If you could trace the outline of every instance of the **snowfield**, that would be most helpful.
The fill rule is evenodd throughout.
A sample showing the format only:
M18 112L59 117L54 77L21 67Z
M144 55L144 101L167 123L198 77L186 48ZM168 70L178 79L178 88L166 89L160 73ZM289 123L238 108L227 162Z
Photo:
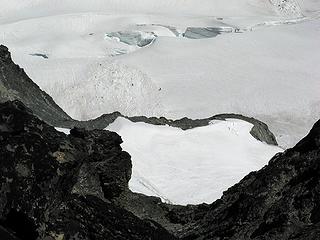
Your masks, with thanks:
M165 115L174 118L180 118L186 115L193 118L200 118L223 112L235 112L255 117L267 123L274 133L282 146L292 146L305 135L315 121L320 117L320 50L319 46L320 38L320 19L299 24L270 27L240 34L229 34L221 35L215 38L192 41L187 39L165 38L158 39L152 46L125 56L119 57L125 64L140 67L156 84L162 88L162 105L166 106Z
M202 0L200 5L197 0L134 0L94 0L90 1L82 0L28 0L30 1L13 0L9 1L1 0L4 6L0 12L3 15L9 20L18 18L23 19L27 18L44 16L62 14L68 14L76 12L93 12L100 11L114 14L117 13L134 13L165 14L163 13L178 15L204 15L208 16L212 15L241 16L264 15L275 15L276 11L268 1L254 0L228 0L227 5L225 0ZM16 14L18 10L20 14Z
M319 116L320 90L320 50L319 45L320 39L319 18L320 2L315 0L264 1L260 0L203 0L200 5L197 0L139 0L135 1L125 0L32 0L28 1L14 0L8 1L0 0L0 42L10 48L14 59L40 87L51 95L54 99L68 114L77 119L85 120L97 117L108 112L119 111L126 115L166 116L172 118L188 117L200 118L226 112L239 113L257 118L267 123L276 136L281 146L287 147L291 146L306 133L313 123ZM190 32L192 28L191 36L199 36L203 39L189 39ZM208 31L215 28L220 34Z
M253 125L242 120L230 119L226 121L215 121L205 127L200 127L185 131L180 129L167 126L156 126L144 123L135 123L123 118L119 118L106 129L117 132L123 139L122 148L132 156L133 169L129 187L132 191L159 197L166 202L185 205L190 204L210 203L219 198L226 189L236 183L251 171L260 169L278 152L283 151L279 147L268 145L253 138L249 133Z

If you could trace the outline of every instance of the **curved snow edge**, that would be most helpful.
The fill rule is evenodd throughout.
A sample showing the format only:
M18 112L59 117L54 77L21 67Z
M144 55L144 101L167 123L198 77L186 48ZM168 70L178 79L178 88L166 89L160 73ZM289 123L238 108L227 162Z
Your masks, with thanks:
M79 127L89 129L104 129L114 122L118 117L122 117L127 119L133 122L143 122L148 124L157 125L166 125L186 130L209 125L211 121L217 120L236 119L240 119L253 124L250 134L256 139L260 141L268 144L277 146L278 144L275 136L269 129L267 125L261 121L251 117L244 116L240 114L228 113L215 115L208 118L200 119L191 119L186 117L176 120L168 119L164 117L155 117L137 116L129 117L124 115L119 112L114 112L109 114L105 114L95 119L90 120L86 121L77 121L75 120L62 122L56 127L67 128Z

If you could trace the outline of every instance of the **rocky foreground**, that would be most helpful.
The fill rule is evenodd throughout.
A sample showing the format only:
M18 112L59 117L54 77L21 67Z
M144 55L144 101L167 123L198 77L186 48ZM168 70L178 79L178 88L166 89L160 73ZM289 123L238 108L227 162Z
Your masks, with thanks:
M64 135L32 115L21 102L15 101L0 105L0 182L1 186L0 205L1 233L12 239L103 239L172 239L171 235L162 227L154 222L140 219L133 214L113 204L110 200L116 197L127 188L127 184L131 174L131 163L129 154L122 151L120 145L121 139L116 133L98 130L88 132L80 129L72 129L70 136Z
M240 182L225 192L222 198L210 205L188 206L172 206L161 203L159 199L131 193L127 184L131 175L131 162L129 154L120 149L121 138L115 133L101 130L88 131L74 128L68 136L59 132L33 115L31 111L18 101L0 104L0 227L0 239L139 239L287 239L320 239L320 121L316 123L310 133L293 148L275 156L266 167L257 172L252 172Z

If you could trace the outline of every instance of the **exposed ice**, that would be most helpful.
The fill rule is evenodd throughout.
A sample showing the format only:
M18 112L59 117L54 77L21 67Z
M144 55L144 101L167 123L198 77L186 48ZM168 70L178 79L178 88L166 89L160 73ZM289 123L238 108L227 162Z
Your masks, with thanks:
M233 30L231 27L226 31L226 29L214 27L188 27L183 35L183 36L187 38L194 39L210 38L215 37L223 32L228 32L232 32Z
M129 45L135 45L133 46L143 47L152 43L157 36L152 32L148 32L130 31L118 31L120 32L115 32L107 33L106 36L108 38L118 39L121 42L125 43Z

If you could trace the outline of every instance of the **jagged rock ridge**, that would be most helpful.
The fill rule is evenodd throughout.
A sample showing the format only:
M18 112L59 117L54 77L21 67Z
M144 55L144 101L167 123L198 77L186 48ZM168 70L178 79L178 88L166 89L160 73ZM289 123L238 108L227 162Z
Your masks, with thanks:
M316 123L310 133L293 148L275 156L268 165L259 171L248 174L244 179L224 193L223 197L210 205L204 204L196 206L174 206L161 203L159 199L132 193L127 186L131 173L130 155L122 151L120 145L121 139L116 133L99 130L88 131L74 128L69 136L59 132L34 116L20 101L0 104L0 215L0 234L8 239L156 239L282 239L320 239L320 120Z
M69 136L58 132L52 127L32 115L21 102L15 101L0 105L0 183L1 187L0 200L0 234L12 235L12 239L79 239L173 239L174 237L158 224L154 222L140 219L128 211L111 202L126 188L131 175L131 163L129 154L122 151L120 146L121 138L115 133L101 130L87 131L74 128Z
M23 102L27 106L40 118L46 121L51 124L55 125L67 120L72 120L54 101L50 96L39 88L26 74L22 68L17 65L13 63L10 52L9 52L7 47L0 45L0 102L3 102L17 99Z

